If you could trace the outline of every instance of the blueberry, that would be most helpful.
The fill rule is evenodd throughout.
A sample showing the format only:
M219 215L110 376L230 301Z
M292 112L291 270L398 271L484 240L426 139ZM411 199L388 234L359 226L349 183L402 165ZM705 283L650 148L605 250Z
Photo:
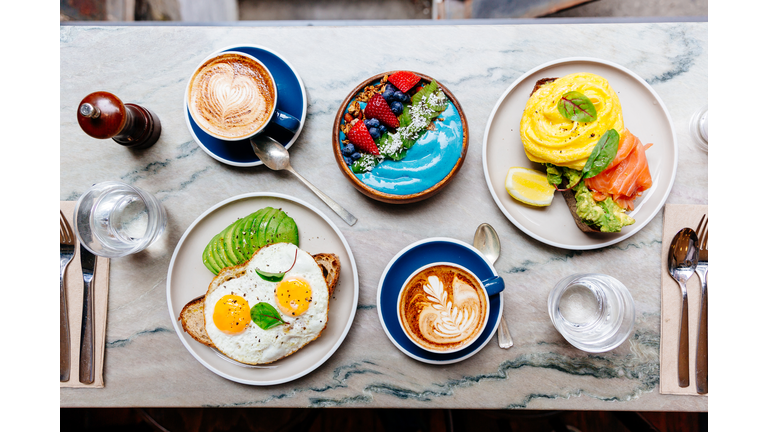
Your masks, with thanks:
M355 152L350 156L353 161L357 161L361 156L362 155L358 152Z
M378 128L380 132L382 135L387 132L387 128L386 125L382 124L378 127Z
M408 100L408 96L404 93L400 91L396 91L393 96L393 100L402 102L406 102Z
M377 128L372 127L372 128L369 129L369 132L371 136L374 140L380 138L381 134L380 130Z
M364 126L365 124L366 128L370 128L372 126L371 123L371 119L365 119L364 122Z
M389 89L385 89L383 93L382 92L382 96L387 102L391 102L393 100L394 92L390 91Z
M400 115L403 111L404 108L402 103L398 101L395 101L391 102L390 107L392 111L395 115Z
M373 128L377 128L380 126L380 122L378 119L375 118L368 120L370 122L365 124L368 128L375 127Z
M348 156L355 152L355 148L353 144L350 143L342 147L342 153L344 156Z
M351 166L353 163L352 159L350 157L344 156L343 158L345 162L346 165Z

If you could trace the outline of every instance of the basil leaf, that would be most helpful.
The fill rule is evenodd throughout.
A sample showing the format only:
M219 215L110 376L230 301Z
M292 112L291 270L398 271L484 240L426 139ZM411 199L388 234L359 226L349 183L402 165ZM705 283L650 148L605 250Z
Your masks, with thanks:
M260 302L252 307L250 313L252 321L257 324L261 328L266 330L285 323L276 309L268 303L264 302Z
M583 170L584 178L591 178L601 173L613 160L617 154L620 137L618 132L614 129L610 129L603 135L596 145L587 161Z
M256 273L264 280L271 282L280 282L284 278L285 274L291 270L295 265L297 258L298 249L296 249L295 254L294 261L290 268L283 272L269 272L255 268Z
M595 107L588 97L581 93L576 91L570 91L561 96L560 100L558 101L557 108L562 116L573 121L585 123L593 122L597 119L597 115Z
M286 272L275 272L275 273L263 271L257 268L255 268L256 273L264 280L271 282L280 282L284 277Z

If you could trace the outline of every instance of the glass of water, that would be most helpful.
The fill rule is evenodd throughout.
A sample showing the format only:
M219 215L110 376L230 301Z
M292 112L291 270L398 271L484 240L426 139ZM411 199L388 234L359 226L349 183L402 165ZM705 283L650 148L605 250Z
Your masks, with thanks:
M164 231L167 219L165 210L154 196L136 187L118 181L108 181L94 185L79 198L75 207L75 231L79 241L87 249L97 255L112 258L120 257L142 251L156 240Z
M580 350L594 353L610 351L624 342L632 334L635 318L634 302L628 289L618 280L608 275L592 273L571 275L561 280L549 294L548 303L548 311L554 326L568 342Z

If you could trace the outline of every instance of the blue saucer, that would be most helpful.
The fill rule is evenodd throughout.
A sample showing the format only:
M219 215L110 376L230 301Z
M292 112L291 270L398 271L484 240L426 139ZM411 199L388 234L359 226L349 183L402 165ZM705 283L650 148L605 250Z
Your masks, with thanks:
M296 141L304 125L307 111L307 100L305 88L296 70L285 59L275 52L263 47L254 45L236 45L221 49L216 52L237 51L249 54L261 61L271 72L276 82L278 98L277 109L292 115L300 120L301 124L295 133L291 133L273 124L268 125L263 132L275 139L288 148ZM237 141L224 141L207 134L195 123L188 109L185 96L184 110L186 114L187 125L194 139L201 148L213 158L223 163L234 166L255 166L263 164L254 153L248 139Z
M482 280L498 275L495 270L475 248L463 242L448 238L430 238L415 243L405 248L392 259L383 274L379 284L377 296L377 305L380 320L389 339L405 354L419 361L435 364L447 364L459 362L474 355L488 343L495 333L500 321L500 312L503 306L503 298L502 294L490 296L490 309L488 324L478 339L466 348L456 352L445 354L435 353L424 350L411 341L399 325L397 307L398 295L403 284L412 273L421 267L435 262L451 262L467 268Z

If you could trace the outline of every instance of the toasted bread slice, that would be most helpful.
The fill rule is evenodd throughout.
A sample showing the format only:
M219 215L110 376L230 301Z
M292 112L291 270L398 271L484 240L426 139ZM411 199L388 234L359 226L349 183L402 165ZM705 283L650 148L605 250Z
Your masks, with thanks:
M578 216L577 211L577 202L575 196L575 194L572 189L568 189L570 190L563 191L562 194L571 213L575 223L583 232L589 233L593 232L597 233L602 232L598 229L596 229L591 226L587 224Z
M183 330L198 342L211 347L215 347L205 330L204 303L205 296L203 295L194 299L184 306L178 318L182 325ZM322 270L328 286L329 296L332 295L339 278L341 267L340 261L337 255L333 254L320 253L312 256ZM243 273L245 266L241 267L231 267L223 269L219 276L223 276L227 280L234 278Z

